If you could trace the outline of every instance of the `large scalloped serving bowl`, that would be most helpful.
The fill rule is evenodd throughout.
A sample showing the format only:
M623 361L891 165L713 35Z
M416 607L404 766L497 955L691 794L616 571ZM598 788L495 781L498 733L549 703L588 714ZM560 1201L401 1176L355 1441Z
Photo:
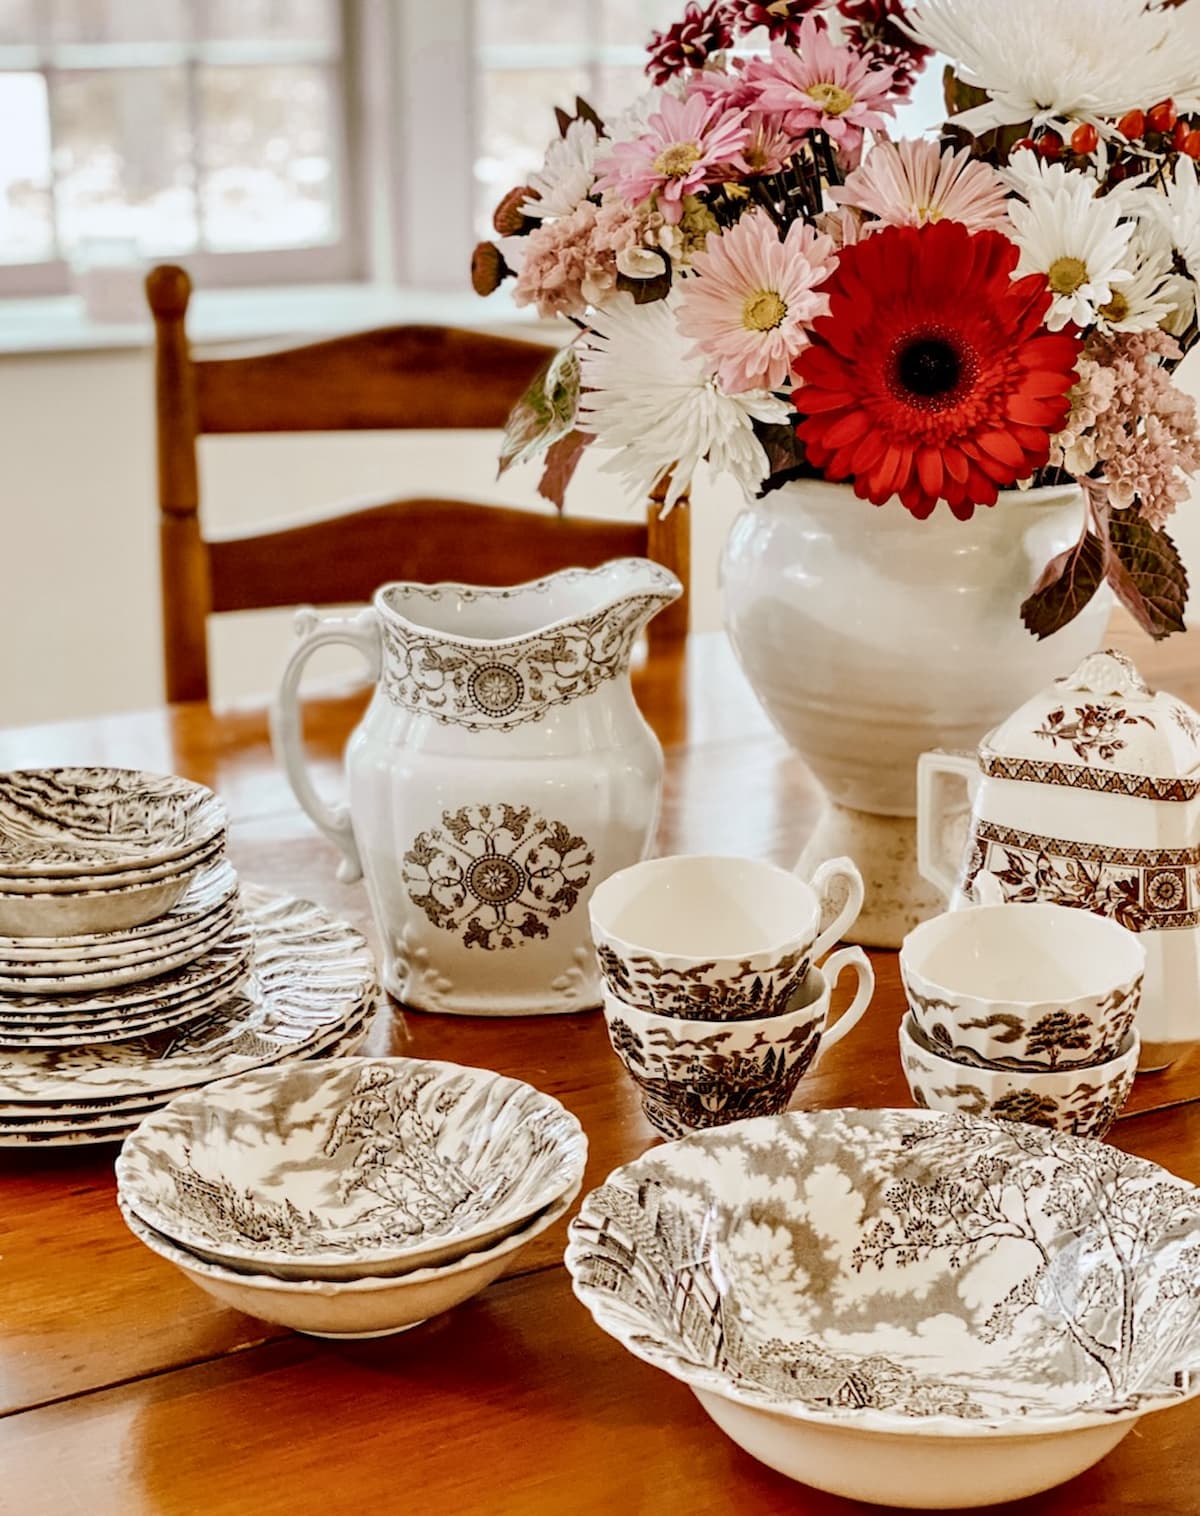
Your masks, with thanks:
M126 1141L117 1163L118 1188L124 1202L146 1223L199 1257L228 1268L290 1279L359 1279L445 1264L516 1232L581 1182L588 1146L578 1120L557 1101L526 1083L486 1070L427 1060L350 1058L312 1063L284 1064L235 1076L178 1097L146 1119Z
M838 1495L892 1505L937 1509L986 1505L1048 1489L1094 1464L1124 1437L1143 1413L1200 1393L1200 1191L1155 1165L1098 1143L992 1119L908 1111L824 1111L749 1120L657 1148L615 1172L586 1199L570 1230L566 1261L577 1295L600 1325L636 1355L688 1384L715 1422L751 1455L795 1479Z

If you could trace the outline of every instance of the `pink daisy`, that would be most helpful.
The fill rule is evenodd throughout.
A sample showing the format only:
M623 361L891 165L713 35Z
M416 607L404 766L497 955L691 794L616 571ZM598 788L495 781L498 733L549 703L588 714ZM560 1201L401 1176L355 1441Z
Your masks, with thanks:
M808 327L817 316L828 314L828 299L816 289L836 267L836 255L832 241L802 221L793 222L783 240L765 211L751 211L720 236L709 236L705 250L693 256L691 274L680 283L678 326L681 334L696 339L695 353L716 361L718 380L726 393L737 394L750 390L779 388L788 377L795 359L808 342Z
M872 65L850 48L836 46L822 25L810 16L801 27L799 48L795 50L773 43L769 59L753 59L747 69L748 78L759 86L758 109L782 114L787 128L796 133L821 127L838 146L851 149L860 143L865 129L883 129L885 115L894 115L892 68Z
M785 129L779 116L750 111L744 118L750 135L741 154L751 175L767 175L779 173L801 146L792 133Z
M708 67L694 71L688 75L685 86L685 97L700 95L711 103L720 102L726 109L751 107L757 99L758 87L747 80L744 60L732 57L725 68Z
M728 111L719 101L711 104L698 94L682 102L669 93L662 94L659 111L649 117L647 133L632 141L614 143L610 156L598 163L597 189L614 189L633 206L656 194L659 208L667 222L677 224L682 216L682 201L728 165L744 173L747 167L740 154L749 134L742 110Z
M829 191L840 206L851 206L877 217L880 223L901 226L919 226L944 220L961 222L970 232L986 229L1008 230L1008 189L998 173L986 163L972 159L969 149L941 152L935 143L918 140L903 140L897 143L877 140L858 169L842 185Z

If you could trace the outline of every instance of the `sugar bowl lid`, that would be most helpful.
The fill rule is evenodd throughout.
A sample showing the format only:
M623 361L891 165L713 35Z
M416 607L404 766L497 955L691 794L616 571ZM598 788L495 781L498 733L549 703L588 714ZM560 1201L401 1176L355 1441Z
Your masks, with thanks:
M1200 714L1175 696L1149 687L1127 655L1111 650L1088 655L1070 675L1058 679L1022 706L984 739L979 752L981 769L987 774L1159 800L1184 801L1200 795Z

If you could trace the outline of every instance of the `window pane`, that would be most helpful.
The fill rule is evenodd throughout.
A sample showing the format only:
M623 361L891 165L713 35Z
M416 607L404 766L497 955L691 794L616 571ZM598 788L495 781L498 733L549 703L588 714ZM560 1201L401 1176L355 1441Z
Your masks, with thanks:
M31 0L0 0L0 44L29 44L37 40ZM9 119L0 112L0 118Z
M50 0L52 41L63 43L184 41L191 35L187 0Z
M54 161L61 244L68 254L89 237L135 238L145 254L177 254L195 247L197 233L187 117L185 72L181 68L63 72L56 76L52 101L55 127Z
M586 95L589 85L588 71L582 69L489 70L482 73L479 133L480 153L476 161L478 219L484 235L490 227L492 211L504 193L542 163L549 140L557 131L553 109L557 105L572 109L576 95Z
M51 154L47 98L44 78L39 74L0 73L0 118L7 126L0 134L0 262L38 262L54 256L51 186Z
M644 48L652 31L661 29L680 19L684 11L684 0L605 0L598 8L601 12L602 34L600 39L604 45Z
M252 68L208 67L198 70L201 128L201 187L205 247L218 251L310 246L332 241L338 229L334 177L336 135L334 98L329 75L318 66L265 66Z
M338 37L336 0L209 0L201 9L203 37L214 40L253 40L274 39L335 44Z
M592 0L561 0L548 4L543 0L476 0L477 43L483 46L508 46L519 44L585 43L591 40L603 6Z

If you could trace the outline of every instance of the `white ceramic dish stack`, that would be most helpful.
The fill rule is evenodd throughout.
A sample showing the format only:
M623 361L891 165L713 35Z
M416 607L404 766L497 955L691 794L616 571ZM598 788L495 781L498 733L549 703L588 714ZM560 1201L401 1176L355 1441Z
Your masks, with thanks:
M472 1296L500 1273L512 1256L565 1213L580 1188L588 1144L577 1119L556 1100L526 1084L486 1070L421 1060L357 1058L252 1071L178 1098L143 1122L126 1142L117 1163L119 1202L127 1224L139 1239L222 1302L267 1320L319 1336L366 1337L399 1332Z

